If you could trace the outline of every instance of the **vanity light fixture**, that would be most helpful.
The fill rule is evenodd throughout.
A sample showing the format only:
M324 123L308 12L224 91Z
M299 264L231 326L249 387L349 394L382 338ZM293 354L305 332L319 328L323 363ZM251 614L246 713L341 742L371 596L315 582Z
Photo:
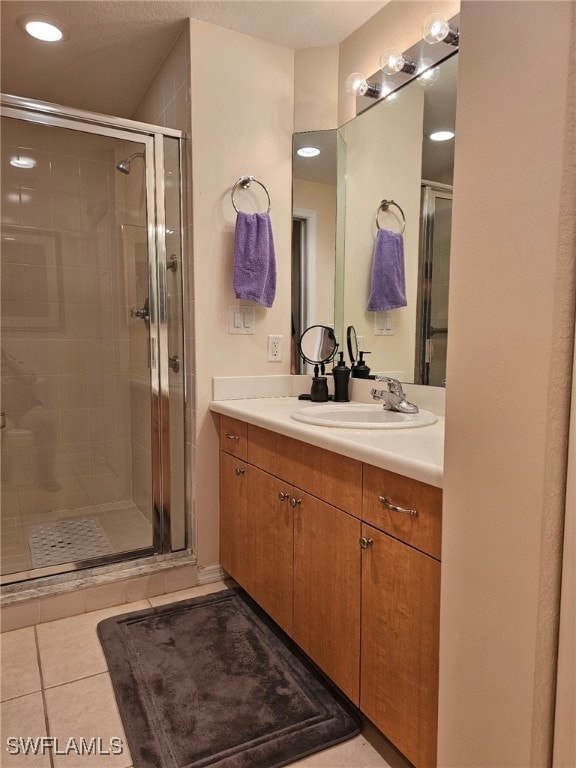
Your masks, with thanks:
M32 158L24 156L13 156L10 160L10 165L16 168L23 169L30 169L36 166L36 161Z
M379 61L380 67L385 74L392 75L401 72L412 75L416 72L417 65L415 61L407 57L396 48L388 48L381 56Z
M345 89L347 93L359 96L365 96L371 98L380 98L382 94L382 88L380 84L368 82L362 73L358 72L354 72L349 75L346 81Z
M459 45L459 30L451 27L448 22L441 14L433 13L425 19L422 36L425 41L431 44L442 42L455 46Z
M66 39L70 36L66 29L52 18L41 15L35 15L27 14L16 19L18 26L34 38L44 42L58 42Z
M307 147L302 147L297 150L297 154L302 157L309 158L317 156L320 154L320 149L316 147L306 146Z
M430 134L429 137L432 141L440 142L447 141L453 139L455 135L453 131L447 130L440 130Z

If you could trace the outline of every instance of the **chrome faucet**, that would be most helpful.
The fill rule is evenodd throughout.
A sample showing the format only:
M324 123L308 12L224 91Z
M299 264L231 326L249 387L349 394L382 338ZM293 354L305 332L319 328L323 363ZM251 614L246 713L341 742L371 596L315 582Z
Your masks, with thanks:
M407 401L401 383L394 378L382 376L376 376L374 380L384 383L384 389L371 388L371 396L376 400L383 400L383 406L385 410L390 410L405 413L419 413L419 407Z

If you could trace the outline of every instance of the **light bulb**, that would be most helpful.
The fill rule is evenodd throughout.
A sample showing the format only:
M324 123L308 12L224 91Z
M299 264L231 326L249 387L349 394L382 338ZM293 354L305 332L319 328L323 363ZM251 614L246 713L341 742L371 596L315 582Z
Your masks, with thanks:
M349 75L346 81L345 89L347 93L359 96L365 96L376 99L381 97L381 85L377 83L368 83L363 74L359 72L354 72Z
M393 48L389 48L382 54L379 61L380 67L385 74L392 75L400 72L404 72L410 74L414 74L416 67L415 62L404 56L404 54L397 49Z
M368 84L363 74L359 72L354 72L349 75L346 80L345 91L350 94L361 95L365 95L368 88Z
M454 45L458 45L459 35L458 31L451 28L448 22L441 14L433 13L425 19L422 36L427 43L434 44L442 41Z
M43 21L35 20L33 21L28 21L25 25L26 31L33 37L40 40L48 42L55 42L61 40L63 37L63 33L56 25Z

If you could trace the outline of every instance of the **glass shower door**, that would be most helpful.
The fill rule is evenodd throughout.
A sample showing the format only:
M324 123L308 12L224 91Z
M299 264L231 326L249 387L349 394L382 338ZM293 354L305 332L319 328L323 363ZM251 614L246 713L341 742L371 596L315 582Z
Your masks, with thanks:
M164 264L159 266L154 181L156 148L154 137L83 125L52 116L45 122L2 117L2 287L1 326L2 574L22 578L84 567L127 557L163 551L170 524L163 514L162 466L170 449L163 447L161 425L168 412L160 377L161 341L157 277L165 274Z
M451 239L452 197L451 187L422 186L422 208L420 242L420 277L418 313L418 334L416 369L416 382L436 386L446 386L446 361L448 330L448 297Z

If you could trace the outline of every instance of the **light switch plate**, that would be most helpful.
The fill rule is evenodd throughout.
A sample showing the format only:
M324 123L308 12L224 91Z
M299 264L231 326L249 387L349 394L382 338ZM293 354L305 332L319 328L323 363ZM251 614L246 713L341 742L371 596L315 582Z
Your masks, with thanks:
M250 306L236 305L230 305L228 309L228 326L230 334L238 334L249 335L255 333L254 307Z
M374 335L378 336L383 335L394 335L394 328L392 314L388 311L374 312Z

